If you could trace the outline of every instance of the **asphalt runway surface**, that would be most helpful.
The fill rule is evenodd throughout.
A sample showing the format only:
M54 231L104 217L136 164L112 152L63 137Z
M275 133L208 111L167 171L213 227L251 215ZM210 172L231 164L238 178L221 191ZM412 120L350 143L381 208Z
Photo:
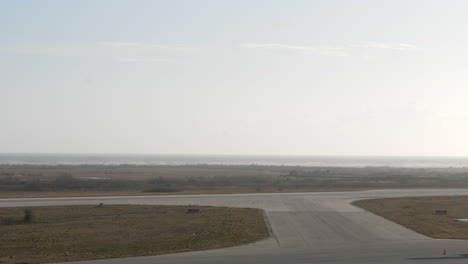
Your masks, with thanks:
M94 204L156 204L179 205L200 205L259 208L264 209L273 234L270 238L251 244L229 248L173 254L154 256L74 262L67 263L96 264L148 264L152 263L163 264L202 263L207 264L256 263L281 264L330 263L410 263L414 264L433 263L468 263L468 240L433 239L417 233L359 208L352 206L350 202L361 199L414 196L435 196L468 195L468 189L440 189L408 190L380 190L353 192L335 192L280 194L197 195L118 197L102 197L19 199L0 199L0 207ZM445 248L447 255L442 255Z

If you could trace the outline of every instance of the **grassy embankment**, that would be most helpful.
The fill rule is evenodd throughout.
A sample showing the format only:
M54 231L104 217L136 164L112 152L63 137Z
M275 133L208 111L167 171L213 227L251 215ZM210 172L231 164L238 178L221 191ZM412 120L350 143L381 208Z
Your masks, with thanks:
M31 197L141 195L178 194L256 193L275 192L345 191L372 189L403 188L468 188L468 168L452 168L440 169L375 167L355 168L331 167L266 166L254 165L197 165L175 166L152 166L120 165L113 166L101 165L85 165L73 166L69 165L51 166L23 165L0 165L0 198Z
M454 219L468 219L468 196L450 196L448 197L423 197L397 198L362 200L352 203L355 205L415 231L430 237L448 239L468 239L468 223L451 221ZM445 209L448 211L447 215L437 215L433 214L435 209Z
M34 220L31 224L22 223L24 208L0 208L0 259L0 263L43 263L134 256L151 255L234 246L259 240L268 236L268 231L265 225L263 211L256 209L205 207L194 207L200 208L201 212L196 214L187 214L187 206L112 205L111 205L101 206L71 206L33 207Z

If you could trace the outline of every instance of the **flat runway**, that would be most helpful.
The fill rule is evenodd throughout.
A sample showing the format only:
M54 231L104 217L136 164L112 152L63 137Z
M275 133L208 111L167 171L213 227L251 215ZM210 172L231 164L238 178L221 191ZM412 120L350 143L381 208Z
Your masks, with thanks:
M192 263L221 264L240 263L244 264L251 263L286 264L319 263L409 263L415 264L430 263L468 263L468 240L450 240L429 238L356 207L352 206L350 202L361 199L412 196L433 196L468 195L468 189L420 189L418 190L379 190L355 192L300 193L288 194L259 194L211 195L149 196L125 197L14 199L0 199L0 207L93 204L103 203L108 204L156 204L179 205L202 205L259 208L264 209L273 233L270 238L256 243L230 248L155 256L75 262L68 263L95 264L130 264L169 263L173 264ZM448 255L442 255L445 248Z

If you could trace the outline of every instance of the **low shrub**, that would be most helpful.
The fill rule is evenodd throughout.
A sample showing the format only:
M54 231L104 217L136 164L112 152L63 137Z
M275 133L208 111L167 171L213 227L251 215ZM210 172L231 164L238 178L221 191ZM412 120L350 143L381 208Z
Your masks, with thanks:
M23 222L27 224L29 224L33 222L34 221L34 217L33 210L30 208L26 208L25 210L24 208L24 213Z
M5 225L17 225L22 223L22 220L15 217L11 217L12 216L8 217L1 217L0 220L0 224Z

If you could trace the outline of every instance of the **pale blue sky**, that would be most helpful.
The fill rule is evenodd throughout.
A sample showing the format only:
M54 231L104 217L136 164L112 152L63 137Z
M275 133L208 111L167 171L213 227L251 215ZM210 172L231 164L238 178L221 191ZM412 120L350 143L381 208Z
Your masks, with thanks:
M0 1L0 152L242 154L347 155L391 155L468 156L468 108L465 102L468 98L468 66L467 1L390 0L256 1L129 1L45 1Z

